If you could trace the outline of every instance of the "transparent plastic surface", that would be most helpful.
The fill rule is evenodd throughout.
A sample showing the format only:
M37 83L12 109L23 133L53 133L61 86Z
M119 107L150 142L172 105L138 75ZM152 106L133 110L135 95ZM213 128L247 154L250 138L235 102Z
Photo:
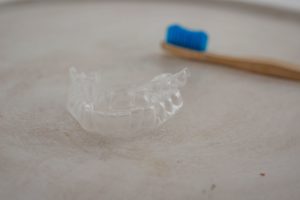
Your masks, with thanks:
M104 134L120 134L124 135L133 133L153 130L161 125L177 113L182 106L183 102L180 90L186 83L187 79L191 74L186 68L175 74L164 73L155 77L149 82L139 85L108 88L102 84L99 74L95 73L87 73L79 72L74 68L70 68L70 77L71 81L69 91L67 107L72 116L77 120L84 129L90 132L94 132Z

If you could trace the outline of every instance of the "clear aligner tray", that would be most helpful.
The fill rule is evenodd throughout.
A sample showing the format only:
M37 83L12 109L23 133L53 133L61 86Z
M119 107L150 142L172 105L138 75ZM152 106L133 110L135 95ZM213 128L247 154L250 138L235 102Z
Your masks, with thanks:
M94 73L87 73L79 72L74 68L70 68L70 77L71 81L69 91L67 107L72 116L77 120L84 129L90 132L94 132L104 134L117 134L124 135L139 132L150 131L158 127L175 115L182 106L183 102L180 90L186 83L187 79L191 74L186 68L175 74L165 73L158 75L148 82L140 85L111 88L105 87L101 82L100 74Z

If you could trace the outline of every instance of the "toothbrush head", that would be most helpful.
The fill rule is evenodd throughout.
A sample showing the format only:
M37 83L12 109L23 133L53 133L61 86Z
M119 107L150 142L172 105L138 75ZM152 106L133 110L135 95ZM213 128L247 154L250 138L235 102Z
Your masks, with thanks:
M203 52L207 50L208 37L207 33L203 31L191 30L188 29L177 24L172 24L167 28L166 39L166 43L169 44L197 51Z

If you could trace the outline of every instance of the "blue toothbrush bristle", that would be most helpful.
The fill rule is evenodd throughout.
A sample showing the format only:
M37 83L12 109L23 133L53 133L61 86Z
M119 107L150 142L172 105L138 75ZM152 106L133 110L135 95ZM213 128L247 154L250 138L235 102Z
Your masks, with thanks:
M208 40L208 36L206 32L202 31L198 31L190 30L186 28L176 24L172 24L174 25L170 25L167 29L166 40L167 43L186 48L198 51L206 51L207 47Z

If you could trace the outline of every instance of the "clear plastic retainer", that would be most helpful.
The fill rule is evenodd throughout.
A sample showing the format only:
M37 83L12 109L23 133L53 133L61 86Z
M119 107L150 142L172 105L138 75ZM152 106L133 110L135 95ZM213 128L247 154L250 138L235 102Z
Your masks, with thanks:
M68 100L67 105L68 110L71 114L85 130L102 134L109 134L126 135L138 132L147 132L153 130L161 125L177 113L179 109L183 106L183 102L180 90L186 83L187 79L190 75L189 69L185 68L176 74L164 73L157 76L147 83L138 86L134 86L118 88L104 88L105 86L101 85L101 81L97 73L91 73L87 74L82 72L78 72L75 68L70 68L70 83Z

